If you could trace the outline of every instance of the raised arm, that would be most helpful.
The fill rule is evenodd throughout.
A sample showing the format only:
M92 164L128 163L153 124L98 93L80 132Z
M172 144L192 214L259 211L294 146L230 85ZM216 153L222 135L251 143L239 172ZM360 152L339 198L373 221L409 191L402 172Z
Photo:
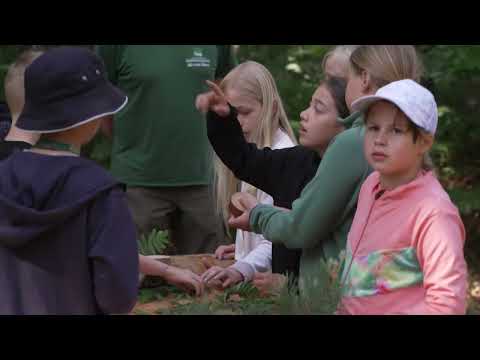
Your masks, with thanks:
M213 91L209 93L200 95L197 99L197 109L207 113L207 126L209 139L216 153L222 161L235 175L239 179L246 182L267 193L272 195L280 193L288 180L285 175L296 176L302 176L298 171L299 164L305 165L305 159L312 158L312 152L302 147L274 150L269 148L259 149L255 144L249 143L245 140L241 127L237 119L237 110L229 104L220 88L215 84L208 82Z
M305 160L308 150L299 147L275 150L268 148L258 149L256 145L245 140L242 130L236 116L236 109L230 106L230 115L223 118L211 111L207 115L207 120L208 136L211 144L217 155L221 160L235 175L239 179L252 185L268 194L278 194L284 186L286 179L284 175L298 176L298 167L299 163Z

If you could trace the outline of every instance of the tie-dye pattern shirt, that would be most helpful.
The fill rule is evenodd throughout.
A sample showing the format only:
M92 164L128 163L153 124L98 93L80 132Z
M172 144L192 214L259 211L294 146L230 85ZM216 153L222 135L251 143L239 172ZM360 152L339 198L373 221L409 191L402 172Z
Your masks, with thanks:
M345 282L339 314L464 314L466 310L467 269L463 251L465 239L465 230L457 209L432 172L423 172L413 181L389 191L381 190L379 172L374 172L365 182L360 192L357 210L348 238L347 253L343 276Z

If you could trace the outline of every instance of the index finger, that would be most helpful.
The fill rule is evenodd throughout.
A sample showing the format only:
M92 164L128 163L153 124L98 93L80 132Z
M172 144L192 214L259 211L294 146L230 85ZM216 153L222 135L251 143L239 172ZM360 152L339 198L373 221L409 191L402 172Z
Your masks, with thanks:
M207 84L216 95L224 99L225 99L225 95L219 86L213 82L208 80L206 80L206 82Z

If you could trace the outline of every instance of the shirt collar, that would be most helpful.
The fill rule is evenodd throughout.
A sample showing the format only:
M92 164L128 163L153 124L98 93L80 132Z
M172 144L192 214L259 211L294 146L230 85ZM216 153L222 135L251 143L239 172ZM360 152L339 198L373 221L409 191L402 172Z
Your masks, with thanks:
M416 178L412 181L406 184L404 184L392 190L387 190L383 189L380 183L380 175L378 172L374 172L373 176L375 176L374 185L371 190L372 196L383 199L387 198L396 198L400 196L404 196L405 194L418 188L422 186L427 182L431 180L434 176L432 171L428 171L422 170Z
M343 119L341 118L337 118L337 121L341 123L347 128L359 126L363 124L363 113L359 111L353 113L347 117Z

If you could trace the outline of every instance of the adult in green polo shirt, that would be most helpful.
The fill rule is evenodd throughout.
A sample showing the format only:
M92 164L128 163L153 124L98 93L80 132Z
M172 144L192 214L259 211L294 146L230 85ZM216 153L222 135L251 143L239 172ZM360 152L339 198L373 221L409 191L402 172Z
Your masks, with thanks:
M212 180L212 152L207 138L203 116L195 108L195 97L206 90L205 81L222 78L236 65L230 46L226 45L100 45L97 50L105 62L111 81L127 93L129 101L124 110L117 115L111 126L104 126L112 132L113 142L111 170L116 177L127 185L127 199L140 234L149 233L153 228L168 229L177 254L189 254L211 252L227 241L221 221L215 212L210 187Z

